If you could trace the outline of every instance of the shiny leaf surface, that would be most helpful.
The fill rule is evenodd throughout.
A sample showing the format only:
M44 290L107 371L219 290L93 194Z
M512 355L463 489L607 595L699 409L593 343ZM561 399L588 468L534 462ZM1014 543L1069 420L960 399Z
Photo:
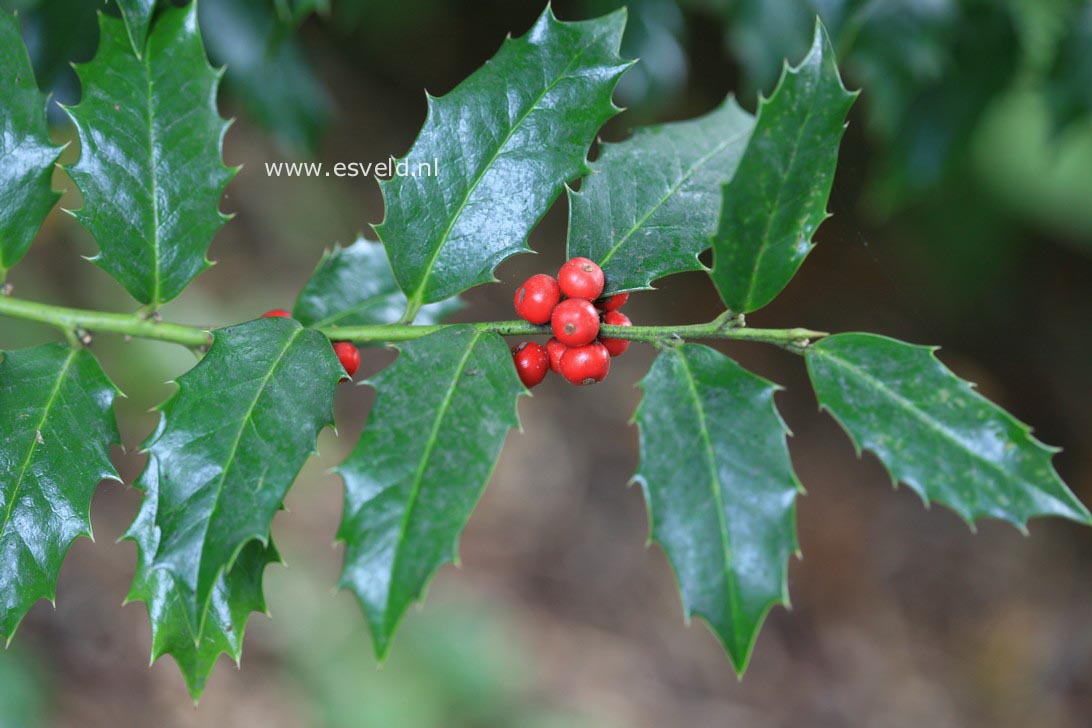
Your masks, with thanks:
M330 326L350 326L395 323L406 309L406 297L395 281L383 245L361 238L345 249L338 247L325 255L301 292L293 310L293 316L304 325L318 328ZM462 303L458 298L423 306L415 322L422 324L438 323L448 315L462 308Z
M677 272L704 269L697 256L708 248L721 206L721 186L731 179L749 139L754 120L730 96L719 108L697 119L639 129L631 139L617 144L606 144L579 192L569 191L570 211L568 257L585 256L597 262L606 272L606 293L650 288L655 279Z
M159 502L156 478L145 478L146 488L140 511L125 537L138 545L138 559L136 573L126 600L145 601L152 630L152 660L168 653L175 659L183 675L192 698L196 701L202 694L208 678L220 654L227 653L239 664L246 625L250 612L266 610L262 582L265 566L281 561L273 545L253 540L244 546L229 570L221 574L216 581L200 633L191 623L182 602L182 592L176 588L174 578L165 570L152 568L152 560L159 547L160 535L155 525Z
M142 60L134 55L122 21L102 15L100 49L92 62L77 68L84 91L80 105L68 110L79 132L81 151L79 162L68 170L84 197L84 207L74 214L96 238L101 252L93 260L118 280L141 303L156 306L177 296L208 264L205 255L212 238L226 218L217 209L223 190L233 173L221 162L221 141L227 125L216 113L216 96L219 74L208 65L198 32L194 4L186 8L166 10L157 20Z
M569 23L556 20L549 7L525 36L507 40L494 58L442 98L428 98L428 115L420 135L404 160L410 173L422 170L421 164L435 165L436 175L398 176L381 183L387 214L376 230L386 246L397 281L410 300L412 312L420 305L444 300L475 285L494 280L493 268L507 257L526 250L526 236L559 194L565 182L587 173L587 149L601 125L618 111L610 99L616 82L628 65L617 55L626 15L620 11L596 20Z
M133 50L138 57L142 57L147 36L148 29L156 4L156 0L116 0L122 16Z
M250 541L268 542L271 521L305 460L314 450L318 431L331 422L334 387L345 374L325 336L290 319L270 317L217 331L211 348L198 365L178 379L178 392L162 407L162 424L145 445L150 458L137 486L157 498L153 521L159 536L157 547L147 566L173 576L180 603L195 633L200 635L216 583Z
M687 616L698 615L706 621L723 644L738 674L745 670L762 622L773 604L788 604L787 576L789 556L797 549L794 506L799 487L786 445L787 430L773 402L778 386L750 373L719 352L702 345L688 344L662 351L641 384L644 395L635 417L640 427L641 460L635 479L643 487L652 527L651 537L662 545L674 569Z
M787 69L771 98L760 101L756 123L747 147L731 181L723 187L723 203L719 223L712 240L714 255L711 276L727 308L738 313L750 312L766 305L786 286L812 247L811 236L827 216L826 209L847 112L856 95L846 91L839 77L833 49L822 25L817 23L812 50L797 68Z
M806 357L809 374L821 407L829 411L849 435L858 451L865 449L876 454L896 482L906 483L927 502L937 502L950 508L970 524L982 516L1003 519L1023 530L1030 516L1057 515L1083 523L1092 523L1089 513L1060 479L1050 462L1054 450L1034 439L1028 427L974 391L969 383L958 378L935 358L932 348L912 345L874 334L850 333L828 337L809 347Z
M71 348L63 344L47 344L33 348L4 352L0 367L0 565L0 638L10 639L23 616L38 598L54 599L59 568L72 541L78 536L91 534L89 511L93 491L102 479L119 479L109 459L109 447L119 441L112 405L117 392L89 350Z
M3 101L3 110L0 114L0 279L25 254L44 219L60 196L50 188L53 168L61 149L53 145L49 137L45 111L46 102L36 83L34 73L15 16L0 10L0 97Z
M460 325L402 345L396 362L370 382L378 396L357 446L338 470L345 482L346 498L338 539L347 545L341 585L352 589L363 606L378 656L382 659L405 609L421 596L429 578L443 564L456 558L456 543L493 470L508 430L518 426L515 399L526 391L517 376L508 347L500 336Z

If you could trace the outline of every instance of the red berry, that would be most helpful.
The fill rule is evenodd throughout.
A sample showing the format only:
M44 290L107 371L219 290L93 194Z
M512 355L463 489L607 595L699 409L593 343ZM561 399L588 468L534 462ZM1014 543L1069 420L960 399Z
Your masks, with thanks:
M334 342L333 347L335 353L348 375L352 377L358 369L361 362L361 355L358 349L350 342Z
M512 350L515 366L520 379L526 387L532 388L542 382L550 368L549 356L545 347L533 342L522 342Z
M570 347L583 346L592 342L598 334L599 328L599 319L596 310L588 300L571 298L560 303L554 308L551 318L552 329L555 337L563 344Z
M560 360L562 356L568 348L555 338L551 338L545 345L546 352L549 358L550 368L553 372L560 375Z
M579 386L591 384L602 381L608 374L610 367L610 355L605 346L597 341L588 345L569 349L564 352L560 364L561 374L569 383Z
M543 324L550 320L551 313L560 300L561 293L557 280L545 274L536 274L525 281L523 285L518 289L514 297L514 305L517 315L529 322L535 324Z
M626 351L630 344L630 340L603 337L599 340L607 349L611 357L617 357ZM603 324L614 326L632 326L631 321L627 316L618 311L611 310L604 315Z
M595 262L583 257L575 257L566 262L560 269L558 275L558 282L562 293L569 298L578 298L590 301L599 297L603 291L605 280L603 271Z
M613 311L622 307L628 300L630 293L621 293L605 298L598 299L595 303L597 307L605 311Z
M262 314L261 318L268 318L277 317L290 318L292 317L291 313L283 309L272 309L263 314Z

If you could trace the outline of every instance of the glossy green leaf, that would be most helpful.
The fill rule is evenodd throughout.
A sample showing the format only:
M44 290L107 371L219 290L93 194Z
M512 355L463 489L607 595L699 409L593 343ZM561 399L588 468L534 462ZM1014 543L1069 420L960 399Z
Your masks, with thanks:
M118 7L121 12L133 50L139 58L143 55L148 29L156 4L156 0L117 0Z
M937 502L950 508L968 523L985 516L1003 519L1023 530L1029 517L1052 514L1092 525L1090 514L1062 482L1050 462L1055 449L1043 445L1031 435L1028 427L974 391L969 383L957 377L936 359L933 348L912 345L873 334L849 333L826 337L807 349L807 367L821 407L829 411L849 435L858 451L865 449L876 454L896 482L906 483L927 502Z
M548 7L526 36L507 40L494 58L442 98L428 97L428 115L421 133L403 161L408 172L426 171L420 165L434 165L436 175L399 176L381 183L387 214L376 230L386 246L397 281L410 300L410 313L423 304L441 301L480 283L492 281L495 266L511 255L527 250L525 238L560 193L564 183L588 172L586 153L599 127L618 111L610 99L615 84L628 65L617 55L626 15L620 11L595 20L569 23L557 21Z
M91 534L89 511L93 491L102 479L119 479L109 457L110 445L120 442L111 405L117 392L89 350L71 348L63 344L47 344L33 348L4 352L0 367L0 493L0 623L0 637L10 639L23 616L38 598L54 599L59 568L72 541L78 536Z
M354 450L338 470L346 484L346 499L338 539L347 545L341 584L356 593L367 617L378 657L384 657L393 633L407 607L421 596L429 578L441 565L456 558L456 542L489 479L509 429L517 427L516 398L527 391L518 379L507 344L498 335L459 325L402 345L397 361L370 382L378 394L363 433Z
M721 186L731 179L749 138L755 120L730 97L719 108L700 118L641 129L629 140L616 144L606 144L579 192L569 191L570 212L568 256L585 256L597 262L606 273L607 293L651 288L653 280L677 272L705 269L697 256L708 248L721 206Z
M268 542L271 521L305 460L314 450L318 432L332 421L333 392L344 372L325 336L290 319L270 317L217 331L213 345L198 365L177 380L179 389L163 408L161 425L145 445L150 458L138 486L159 500L153 518L159 541L147 568L163 570L173 576L179 602L195 632L200 633L217 581L250 541Z
M243 637L249 614L255 611L266 612L262 583L265 566L281 561L272 542L251 541L244 546L228 571L222 573L216 581L200 634L191 623L182 602L182 593L175 586L174 578L165 570L152 568L153 558L159 547L160 534L155 524L158 507L158 480L146 477L144 498L137 517L124 538L134 541L139 549L136 574L126 600L142 600L147 606L152 632L152 660L169 653L175 659L186 681L190 693L195 702L201 695L219 654L227 653L238 663L241 658Z
M50 188L53 168L61 149L53 145L48 134L45 111L45 98L39 91L16 17L0 10L0 97L3 101L3 112L0 116L0 279L25 254L44 219L60 196Z
M786 286L812 247L811 236L827 215L826 209L847 112L856 95L845 90L836 68L834 52L822 24L817 24L812 50L796 69L787 69L771 98L761 100L756 123L747 147L731 181L723 187L723 202L719 224L712 240L714 255L711 276L727 307L737 313L750 312L767 304Z
M305 325L318 328L330 326L352 326L395 323L406 309L406 297L395 281L383 245L360 238L347 248L337 247L325 255L301 292L293 310L293 317ZM448 315L463 307L458 297L445 301L423 307L416 320L420 324L438 323Z
M651 523L651 537L662 545L674 569L687 616L698 615L706 620L725 648L738 673L745 671L760 627L773 604L788 604L787 576L789 556L798 549L795 531L795 500L800 487L792 468L786 442L787 429L773 402L778 386L750 373L721 353L702 345L688 344L662 351L641 384L644 395L635 417L640 427L641 460L635 479L643 487Z
M77 127L81 145L80 161L68 170L83 195L84 207L74 214L95 236L101 253L92 260L117 279L139 301L154 307L177 296L209 263L205 256L211 240L226 218L217 208L225 186L234 173L221 162L221 141L227 125L216 112L216 93L219 76L207 63L198 30L193 4L186 8L165 10L149 36L143 61L134 55L122 21L102 15L100 48L93 62L77 68L85 92L79 105L68 110Z

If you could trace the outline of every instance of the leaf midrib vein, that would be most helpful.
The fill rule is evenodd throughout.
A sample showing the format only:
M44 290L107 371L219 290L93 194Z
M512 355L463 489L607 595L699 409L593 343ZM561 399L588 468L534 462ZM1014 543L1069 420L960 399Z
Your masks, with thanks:
M716 465L716 460L709 434L706 416L686 353L679 352L679 357L694 404L708 465L711 489L715 503L718 524L721 536L722 550L725 562L725 580L728 593L729 608L734 632L736 619L740 612L738 591L731 570L733 561L731 554L723 498L719 487L720 483Z
M158 190L158 173L156 159L157 140L153 122L154 113L153 106L154 85L151 68L153 43L149 41L146 45L143 62L138 59L146 78L147 103L146 105L148 128L149 156L149 176L151 200L153 231L153 237L151 243L153 258L153 286L152 299L149 303L153 306L158 306L160 299L161 282L160 277L160 232Z
M598 37L598 35L588 40L570 60L563 70L546 86L528 107L526 111L512 124L490 158L480 169L451 217L430 257L419 283L410 299L417 304L423 304L423 292L429 280L433 269L453 229L477 188L517 130L537 108L542 99L564 79L575 63L581 59Z
M766 219L758 250L749 280L743 306L744 310L750 307L756 284L759 268L770 246L769 237L775 213L781 206L781 200L786 184L786 180L791 176L791 172L780 176L778 187L770 213ZM788 171L793 168L802 142L804 130L808 125L814 113L819 94L817 88L811 99L811 103L797 132L787 166Z
M750 134L751 128L725 140L706 154L696 160L679 180L673 184L660 200L650 207L646 214L636 221L623 237L617 241L600 261L600 266L605 266L613 257L625 242L674 195L705 163L737 141Z
M1001 474L1003 483L1011 474L994 461L983 456L967 445L953 432L931 418L911 401L865 370L829 352L816 349L819 355L843 370L847 370L871 384L888 398L911 412L914 417L975 460L987 464L991 470ZM1056 499L1056 498L1033 482L1026 480L1021 474L1015 477L1022 484ZM988 488L997 497L998 493L995 487Z
M78 349L70 349L68 356L59 372L43 408L41 417L33 430L30 444L27 454L22 463L11 494L0 533L7 531L19 491L25 478L27 470L38 445L38 436L45 424L61 390L64 380L77 353Z
M388 589L387 602L384 611L384 627L389 618L394 579L397 573L402 547L411 516L419 497L425 471L437 442L441 424L445 418L455 391L465 371L469 359L482 335L482 332L474 332L457 366L450 385L445 393L432 425L412 484L407 506L400 523L395 552L391 567L391 585Z
M198 583L200 579L200 571L203 564L205 547L209 529L221 498L227 478L236 460L236 456L244 432L248 423L251 419L255 409L271 379L283 362L286 354L293 344L306 329L300 327L289 337L261 382L243 417L239 421L239 427L216 487L216 494L209 512L209 516L205 521L205 526L201 541L201 556L198 562ZM198 614L198 631L203 633L204 614Z

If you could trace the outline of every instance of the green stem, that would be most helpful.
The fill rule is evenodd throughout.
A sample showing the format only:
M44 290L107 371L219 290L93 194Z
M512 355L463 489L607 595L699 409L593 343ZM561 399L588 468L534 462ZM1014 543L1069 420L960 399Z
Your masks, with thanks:
M195 327L163 322L133 314L110 313L49 305L0 295L0 315L43 323L56 327L68 336L79 330L91 332L107 332L180 344L191 347L205 346L211 343L212 335L208 331Z
M135 314L109 313L56 306L0 296L0 315L48 324L60 329L68 336L78 331L107 332L198 347L210 344L213 336L209 331L201 328L158 321ZM810 341L827 335L823 332L801 328L779 329L759 329L740 326L734 318L720 316L708 323L674 326L601 326L603 336L649 343L659 346L670 346L687 339L725 339L763 342L798 351ZM356 343L405 341L420 338L455 325L469 325L479 331L496 333L506 336L549 335L549 326L532 324L519 320L460 324L414 325L404 323L322 328L321 332L333 340L351 341Z

